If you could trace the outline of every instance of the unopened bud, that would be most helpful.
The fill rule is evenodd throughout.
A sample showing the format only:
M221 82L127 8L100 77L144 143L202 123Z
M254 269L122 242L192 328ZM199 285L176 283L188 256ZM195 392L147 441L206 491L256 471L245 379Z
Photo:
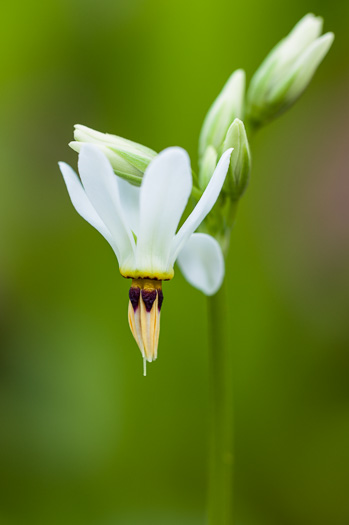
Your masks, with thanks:
M200 166L199 179L199 186L202 191L205 190L213 174L217 164L217 152L213 146L208 146L205 152Z
M236 70L231 76L225 85L223 89L211 107L206 116L201 131L199 141L199 157L201 162L208 146L212 146L217 150L221 147L229 127L235 118L243 118L245 83L245 74L243 70Z
M148 165L158 153L149 148L129 140L113 135L99 132L85 126L80 125L76 125L74 132L74 140L68 144L74 150L79 152L84 143L91 143L96 145L108 158L116 174L133 184L140 185L142 180L143 175Z
M302 18L287 37L282 40L270 53L261 65L253 77L247 95L247 106L246 117L252 125L259 127L274 118L290 107L294 103L307 87L320 63L326 55L334 39L333 33L327 33L320 37L323 23L322 18L309 14Z
M233 200L239 199L242 195L247 187L249 180L251 168L251 158L249 145L244 124L241 120L235 119L228 131L224 142L223 149L225 151L230 148L234 148L231 157L229 169L226 179L227 188Z

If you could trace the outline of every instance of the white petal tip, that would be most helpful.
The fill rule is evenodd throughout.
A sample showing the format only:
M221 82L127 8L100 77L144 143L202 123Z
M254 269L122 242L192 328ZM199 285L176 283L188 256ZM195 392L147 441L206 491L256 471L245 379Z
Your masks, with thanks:
M335 35L333 32L327 32L321 37L320 38L324 41L331 43L334 41Z
M227 88L231 88L233 86L239 85L244 88L245 82L245 71L242 69L237 69L232 73L227 82L225 87Z
M240 68L235 71L235 75L241 79L245 79L245 71L241 68Z
M230 148L226 150L221 157L219 164L225 165L229 165L230 160L232 153L234 149L235 148ZM228 168L229 167L225 168L228 169ZM217 166L218 168L218 165Z
M70 141L68 144L69 147L75 151L78 152L81 150L82 145L83 144L77 141Z
M62 174L64 179L66 180L68 177L71 178L73 171L71 167L65 162L61 161L59 161L58 164L58 166Z

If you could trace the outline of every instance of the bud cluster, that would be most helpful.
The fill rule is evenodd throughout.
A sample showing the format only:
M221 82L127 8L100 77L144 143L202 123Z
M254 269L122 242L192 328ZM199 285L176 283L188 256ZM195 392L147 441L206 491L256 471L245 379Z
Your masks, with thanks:
M317 17L312 14L308 14L300 20L287 37L282 40L270 53L261 65L252 78L247 95L247 103L246 116L253 126L258 127L273 119L290 107L299 97L307 87L322 60L326 55L333 42L334 37L333 33L327 33L321 36L323 21L321 17Z
M279 115L291 106L305 90L320 63L327 53L333 41L334 36L331 32L321 36L323 20L309 13L296 25L289 35L280 42L270 53L254 75L245 95L245 72L240 69L233 73L208 112L203 124L199 140L199 186L203 192L208 184L220 156L229 148L233 148L228 174L218 204L206 221L205 230L219 240L223 250L228 244L227 239L234 221L237 203L248 186L251 168L251 158L248 135Z
M203 124L199 140L199 162L200 166L199 177L199 184L202 190L206 188L218 161L221 155L229 149L233 149L229 171L224 189L230 195L233 200L237 200L244 192L248 182L251 162L249 145L243 121L245 98L245 72L240 69L233 73L208 112Z

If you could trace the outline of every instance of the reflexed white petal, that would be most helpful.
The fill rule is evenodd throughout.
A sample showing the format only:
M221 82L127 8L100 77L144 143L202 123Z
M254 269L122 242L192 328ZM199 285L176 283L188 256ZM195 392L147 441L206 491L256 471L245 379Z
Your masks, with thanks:
M118 182L120 194L120 198L125 217L128 224L133 232L137 235L139 228L139 209L140 191L140 187L133 185L122 179L118 176Z
M59 166L65 182L71 201L77 212L103 236L113 248L118 258L117 248L108 229L103 222L95 210L87 196L83 187L77 175L69 165L60 161Z
M190 236L197 228L211 210L217 199L224 183L228 168L229 168L230 159L233 149L231 148L224 153L219 161L210 181L196 206L176 235L172 243L171 262L174 263L181 249Z
M196 233L191 236L178 256L177 262L184 276L189 283L200 290L207 295L212 295L217 292L221 285L223 280L225 271L224 266L224 258L219 244L214 238L209 235L201 233Z
M130 228L125 219L120 199L118 181L108 160L104 154L94 145L87 144L82 147L79 157L79 171L86 193L94 208L105 224L110 232L118 249L120 257L119 264L122 265L124 261L134 253L135 242Z
M141 187L140 198L140 226L137 241L137 268L152 271L162 270L166 271L168 267L173 238L191 192L192 180L189 155L181 147L166 148L151 162L144 175Z

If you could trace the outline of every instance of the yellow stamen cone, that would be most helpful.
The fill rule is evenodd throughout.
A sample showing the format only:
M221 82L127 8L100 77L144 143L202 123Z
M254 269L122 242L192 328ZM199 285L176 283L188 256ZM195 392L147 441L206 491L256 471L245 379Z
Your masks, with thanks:
M151 362L157 358L160 327L160 311L163 299L161 281L146 279L134 279L131 286L129 294L130 299L129 303L128 314L130 328L144 359L144 376L146 372L146 361Z

